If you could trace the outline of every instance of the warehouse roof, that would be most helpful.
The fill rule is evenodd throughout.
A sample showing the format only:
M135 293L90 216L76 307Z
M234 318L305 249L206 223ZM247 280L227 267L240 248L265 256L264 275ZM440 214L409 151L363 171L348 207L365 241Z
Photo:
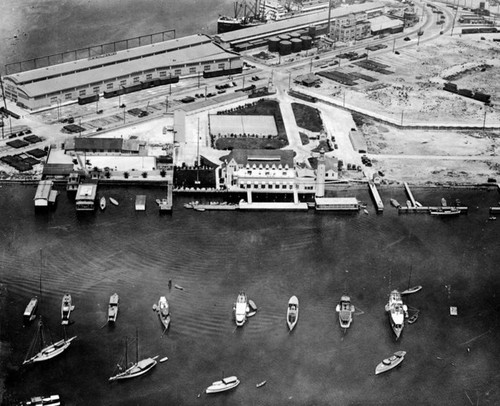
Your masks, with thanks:
M168 69L172 66L177 66L187 64L195 64L208 61L224 59L232 57L236 57L234 53L229 53L218 46L210 42L202 45L179 49L166 53L151 56L147 56L134 60L97 68L40 81L30 83L23 86L25 93L29 96L35 96L58 92L86 86L101 85L101 82L119 77L162 68Z
M328 22L328 10L320 12L302 15L288 19L278 21L268 24L264 24L221 34L215 36L221 43L239 43L248 41L252 37L267 37L271 35L276 35L281 33L308 27L312 25L316 25L323 24ZM382 3L375 2L358 4L337 8L331 10L331 19L333 19L354 13L364 12L385 7Z
M403 21L399 19L396 19L390 18L386 16L378 16L370 20L371 26L371 30L374 31L378 31L390 28L394 28L398 27L403 26Z
M205 35L199 34L147 45L116 52L99 55L85 59L80 59L75 61L58 64L42 68L21 72L6 76L17 83L22 83L43 78L62 75L68 72L73 72L80 69L88 69L110 63L113 64L128 60L132 58L140 58L160 52L171 52L181 48L189 47L211 42L210 38Z

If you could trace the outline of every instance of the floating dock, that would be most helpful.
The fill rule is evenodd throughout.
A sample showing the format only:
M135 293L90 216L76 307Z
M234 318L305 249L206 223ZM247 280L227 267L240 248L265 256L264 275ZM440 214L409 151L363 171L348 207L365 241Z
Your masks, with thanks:
M289 211L307 211L308 207L307 203L279 202L254 202L250 203L243 201L241 201L238 206L240 210L266 210Z
M384 205L377 189L374 183L370 181L368 184L373 198L376 206L377 212L382 212L384 209Z
M230 210L234 210L238 209L238 205L234 204L229 204L225 203L227 204L197 204L193 205L193 209L197 210L201 210L199 209L210 211L208 210L213 210L217 211L218 210L225 211Z
M490 207L489 210L490 214L500 214L500 207Z
M146 209L146 195L137 195L135 201L135 210L138 211L145 211Z
M315 209L319 211L359 211L359 203L357 199L353 197L315 197Z
M402 206L398 208L398 214L419 213L428 214L432 211L442 211L447 212L445 211L459 210L461 214L468 214L468 207L464 206L433 206L411 207L404 207Z

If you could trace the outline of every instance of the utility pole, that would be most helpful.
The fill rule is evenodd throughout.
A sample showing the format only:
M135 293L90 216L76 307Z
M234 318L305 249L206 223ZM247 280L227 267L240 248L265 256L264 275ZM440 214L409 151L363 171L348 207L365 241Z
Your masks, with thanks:
M403 126L403 120L404 114L404 110L402 110L401 115L401 126Z
M395 51L395 46L396 38L394 38L393 43L393 54Z
M483 127L483 131L485 131L486 118L487 112L487 107L485 104L484 108L484 112Z

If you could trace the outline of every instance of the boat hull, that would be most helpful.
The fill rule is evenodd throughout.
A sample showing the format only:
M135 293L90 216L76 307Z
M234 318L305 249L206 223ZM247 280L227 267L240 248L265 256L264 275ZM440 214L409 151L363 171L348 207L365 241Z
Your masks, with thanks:
M406 354L406 352L404 351L398 351L394 353L394 355L384 360L380 363L377 366L375 370L375 374L378 374L389 371L399 365L403 361Z
M63 296L61 308L61 324L63 325L67 325L69 324L69 320L72 309L72 300L71 295L67 294Z
M110 298L109 304L108 307L108 322L112 322L112 323L116 322L117 317L118 313L119 296L115 292Z
M222 379L224 380L213 382L212 385L207 388L206 391L207 394L218 393L226 391L233 389L239 385L240 381L234 376L226 378Z
M159 301L158 304L158 316L165 330L169 328L171 318L170 316L168 303L165 297L162 296Z
M292 296L289 300L288 304L287 313L287 324L290 331L292 331L295 327L298 321L299 311L299 302L297 297L296 296Z
M43 349L38 353L28 360L24 360L23 364L46 361L55 357L59 355L63 352L69 347L71 343L76 337L75 336L67 340L61 340Z
M157 364L156 357L152 358L147 358L136 363L129 368L123 372L109 378L109 381L121 380L126 379L134 378L142 375L150 371Z

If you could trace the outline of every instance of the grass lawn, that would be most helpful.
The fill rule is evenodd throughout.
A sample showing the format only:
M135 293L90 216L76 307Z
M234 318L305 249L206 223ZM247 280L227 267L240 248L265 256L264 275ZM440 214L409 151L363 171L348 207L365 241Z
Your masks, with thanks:
M315 132L319 132L323 129L323 125L321 117L319 111L315 108L305 105L297 103L292 103L292 107L297 125L302 128Z

